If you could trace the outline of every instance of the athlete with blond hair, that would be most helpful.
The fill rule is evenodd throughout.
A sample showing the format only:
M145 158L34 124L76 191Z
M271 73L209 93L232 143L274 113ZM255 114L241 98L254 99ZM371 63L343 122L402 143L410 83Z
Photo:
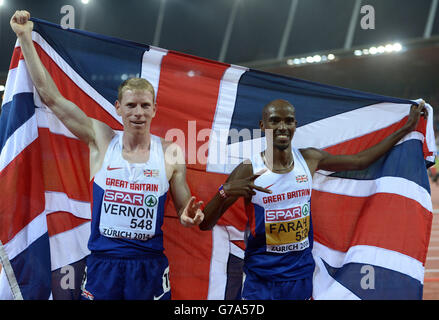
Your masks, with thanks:
M128 79L120 85L115 108L123 123L123 132L116 132L104 123L89 117L76 105L62 96L40 59L34 47L31 34L34 27L28 11L16 11L10 21L11 27L18 37L23 55L32 80L43 102L73 134L88 145L90 152L90 179L93 183L93 202L90 239L87 245L91 252L87 259L87 276L82 295L84 299L170 299L169 272L168 260L164 254L162 225L164 216L164 207L166 196L169 190L181 222L186 227L197 225L203 220L204 215L200 208L203 203L192 197L186 181L186 167L182 151L178 146L150 133L150 127L157 110L154 89L150 83L144 79L136 78ZM165 154L172 154L176 156L172 161L166 161Z

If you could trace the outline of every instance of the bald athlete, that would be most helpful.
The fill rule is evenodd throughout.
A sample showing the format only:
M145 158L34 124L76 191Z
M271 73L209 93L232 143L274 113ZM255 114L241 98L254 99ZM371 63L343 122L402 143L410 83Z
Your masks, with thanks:
M294 106L285 100L274 100L266 105L263 109L260 127L262 131L272 130L272 145L268 140L266 150L237 166L204 209L205 219L199 226L201 230L209 230L235 201L242 196L245 200L245 209L248 220L248 228L246 232L246 246L244 262L244 282L241 295L243 299L261 300L270 299L309 299L312 294L312 278L315 265L311 252L313 245L313 230L310 207L313 174L318 170L336 171L359 170L365 169L391 149L400 139L415 129L421 116L428 118L424 102L411 106L408 119L404 126L374 146L357 154L351 155L334 155L316 148L299 149L292 147L291 142L297 126Z

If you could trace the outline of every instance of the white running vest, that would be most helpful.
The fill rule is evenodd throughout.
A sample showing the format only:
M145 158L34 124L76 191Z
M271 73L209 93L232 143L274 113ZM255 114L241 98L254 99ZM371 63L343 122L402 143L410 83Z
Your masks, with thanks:
M123 132L118 132L109 144L102 167L94 178L94 182L103 190L102 203L99 212L99 231L101 235L107 237L146 241L154 237L157 233L161 234L161 224L163 220L163 202L170 185L166 176L164 157L161 141L159 137L151 135L151 139L149 160L145 163L130 163L122 157L122 142Z
M300 252L312 246L312 238L308 238L311 227L310 214L310 203L312 187L312 177L305 161L298 149L292 147L292 153L294 160L294 167L290 172L282 174L276 173L269 170L255 180L255 184L262 187L270 189L273 193L269 194L257 191L251 200L254 208L247 208L254 212L246 212L250 215L250 219L254 219L252 235L248 240L258 247L263 243L265 247L263 251L280 254L291 252ZM263 169L268 169L265 165L259 153L251 159L254 174ZM261 246L258 250L249 243L250 251L255 250L261 252Z

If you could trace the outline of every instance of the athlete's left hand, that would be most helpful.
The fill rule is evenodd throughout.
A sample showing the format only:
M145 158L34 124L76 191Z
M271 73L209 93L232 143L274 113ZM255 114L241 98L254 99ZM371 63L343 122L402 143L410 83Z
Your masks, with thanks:
M428 118L428 111L423 100L421 100L419 104L413 104L410 109L410 113L409 114L408 119L405 125L408 129L410 131L415 130L418 124L420 118L423 117L426 121Z
M195 198L196 197L192 196L186 205L182 212L180 216L180 221L183 226L187 227L191 227L197 225L198 225L202 222L204 218L204 214L202 210L199 208L203 205L203 201L198 201L200 202L195 203Z

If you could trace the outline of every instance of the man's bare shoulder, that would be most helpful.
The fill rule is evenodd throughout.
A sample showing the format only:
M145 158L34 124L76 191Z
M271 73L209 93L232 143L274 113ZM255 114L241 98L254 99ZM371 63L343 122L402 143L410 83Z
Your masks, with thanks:
M326 152L320 149L312 147L308 147L310 148L303 148L299 149L302 155L305 160L319 160L323 158L326 153Z
M100 150L105 149L106 151L106 148L113 138L116 133L115 132L112 128L105 123L95 119L91 119L94 135L95 135L94 140L95 147L96 147ZM92 147L94 146L89 146Z
M182 153L183 151L181 147L176 143L172 141L165 140L164 138L160 138L163 150L165 153L166 155L167 151L169 153Z
M163 149L165 149L169 147L174 145L175 146L179 147L175 142L167 140L161 137L160 138L160 139Z
M231 181L237 179L241 179L246 178L253 175L253 166L251 160L247 159L246 159L233 169L233 170L226 181Z
M100 169L102 165L108 146L116 133L113 129L104 123L95 119L90 118L94 136L92 141L88 144L90 152L89 156L90 158L90 178L91 180Z
M165 159L165 163L167 167L171 168L172 167L180 167L181 165L185 165L185 156L183 150L177 143L160 138Z

